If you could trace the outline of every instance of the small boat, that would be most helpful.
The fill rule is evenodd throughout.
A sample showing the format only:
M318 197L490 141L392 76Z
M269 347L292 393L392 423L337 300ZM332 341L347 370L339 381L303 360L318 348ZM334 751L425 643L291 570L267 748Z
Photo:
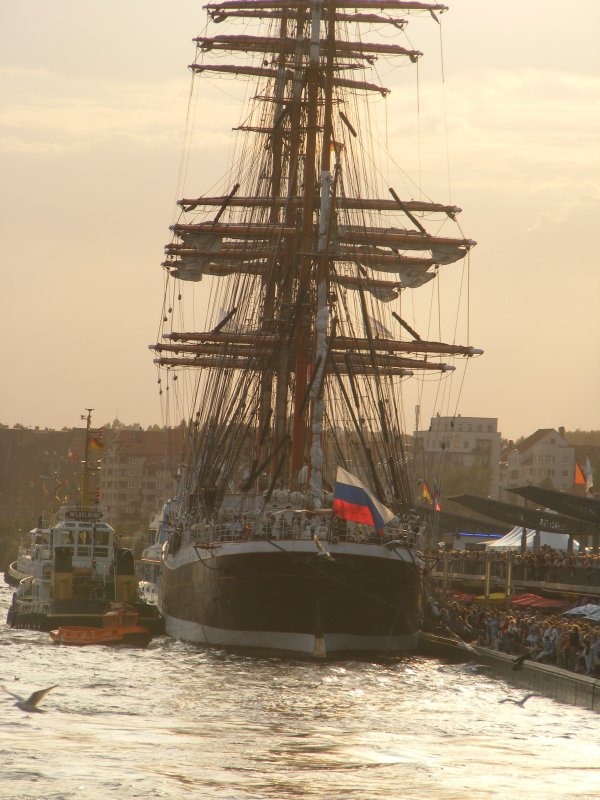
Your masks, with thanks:
M125 645L146 647L153 636L147 627L139 625L139 613L131 606L122 602L111 602L103 616L103 628L88 626L63 626L49 632L51 639L58 644L75 645L89 645L93 644L116 645Z

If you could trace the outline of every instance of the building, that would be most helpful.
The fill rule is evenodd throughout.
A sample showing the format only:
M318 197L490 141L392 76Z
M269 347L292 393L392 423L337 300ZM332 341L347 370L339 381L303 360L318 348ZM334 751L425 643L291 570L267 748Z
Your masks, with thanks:
M46 429L0 426L0 519L5 522L9 521L17 527L25 531L35 526L40 518L48 522L60 504L77 504L80 500L82 477L81 460L85 446L85 428L75 428L58 431Z
M416 431L413 436L415 470L420 478L430 483L434 481L440 486L442 497L466 491L471 493L498 499L500 487L500 467L501 439L496 418L455 416L442 418L439 414L432 418L429 429L425 431Z
M145 524L176 491L176 474L182 450L184 432L182 428L146 431L139 429L124 428L113 432L102 458L102 468L99 481L101 504L112 524L116 526L125 523Z
M540 429L517 443L510 442L503 450L501 469L501 500L515 504L524 505L526 500L511 493L509 489L531 485L563 491L573 491L575 476L575 448L566 441L564 428L560 427L558 431L554 429Z

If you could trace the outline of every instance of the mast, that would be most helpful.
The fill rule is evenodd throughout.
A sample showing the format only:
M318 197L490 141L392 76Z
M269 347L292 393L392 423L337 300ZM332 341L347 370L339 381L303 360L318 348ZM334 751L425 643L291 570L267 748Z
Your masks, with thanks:
M93 409L87 407L86 427L84 453L82 479L81 487L80 506L84 507L88 505L90 488L89 487L89 473L91 469L89 466L89 445L91 425L91 414Z
M323 396L324 380L327 356L327 339L329 316L328 302L329 282L328 244L331 202L333 189L330 169L332 137L332 116L333 64L335 52L335 0L328 0L328 23L324 100L324 116L321 161L321 204L319 220L319 233L317 249L315 334L315 351L314 379L311 391L311 445L309 462L310 478L310 501L313 507L320 508L322 504L322 479L323 457L322 444L323 422Z
M291 475L292 481L303 465L304 457L306 417L306 403L305 396L307 389L309 361L308 355L310 318L309 289L310 274L312 265L313 219L315 204L314 188L316 181L316 141L318 117L319 76L320 58L320 30L323 0L314 0L311 11L311 32L309 61L306 73L307 92L308 98L306 146L304 177L304 200L302 214L302 223L301 256L298 286L298 299L299 321L296 331L295 343L296 347L294 405L292 435Z

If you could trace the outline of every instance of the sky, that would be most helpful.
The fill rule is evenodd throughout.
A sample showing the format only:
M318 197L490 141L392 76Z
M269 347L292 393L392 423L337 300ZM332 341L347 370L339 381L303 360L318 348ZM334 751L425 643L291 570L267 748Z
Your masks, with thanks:
M10 0L0 5L0 167L1 315L3 390L0 395L0 423L57 428L77 425L85 408L92 407L98 425L116 418L145 426L162 422L156 373L148 345L156 341L163 291L163 249L174 212L190 82L187 66L194 58L192 37L202 33L206 17L200 2L156 0L54 0ZM431 66L421 66L422 93L420 170L428 194L443 203L450 198L463 209L460 220L465 234L476 240L470 271L470 343L486 352L469 366L458 409L463 415L497 417L501 435L513 439L541 428L600 429L600 256L594 238L600 222L600 11L598 0L583 0L571 6L555 0L545 2L454 0L443 18L443 96L433 94L433 72L441 73L438 34L427 33ZM186 184L187 196L204 193L228 163L229 131L237 104L232 83L212 84L196 114L198 165ZM444 125L430 123L428 102L444 110ZM414 25L414 45L429 55L421 40L422 23ZM390 131L402 131L402 121L389 112ZM405 154L408 167L415 165L415 152ZM427 157L434 144L441 155Z

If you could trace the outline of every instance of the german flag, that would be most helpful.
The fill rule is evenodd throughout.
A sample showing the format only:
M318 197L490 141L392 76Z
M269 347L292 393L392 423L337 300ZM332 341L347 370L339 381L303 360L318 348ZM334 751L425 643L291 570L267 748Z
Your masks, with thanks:
M90 437L88 440L88 443L91 448L100 450L104 449L104 444L98 439L94 437Z
M428 484L425 480L422 483L422 496L429 504L433 504L433 498L432 493Z

